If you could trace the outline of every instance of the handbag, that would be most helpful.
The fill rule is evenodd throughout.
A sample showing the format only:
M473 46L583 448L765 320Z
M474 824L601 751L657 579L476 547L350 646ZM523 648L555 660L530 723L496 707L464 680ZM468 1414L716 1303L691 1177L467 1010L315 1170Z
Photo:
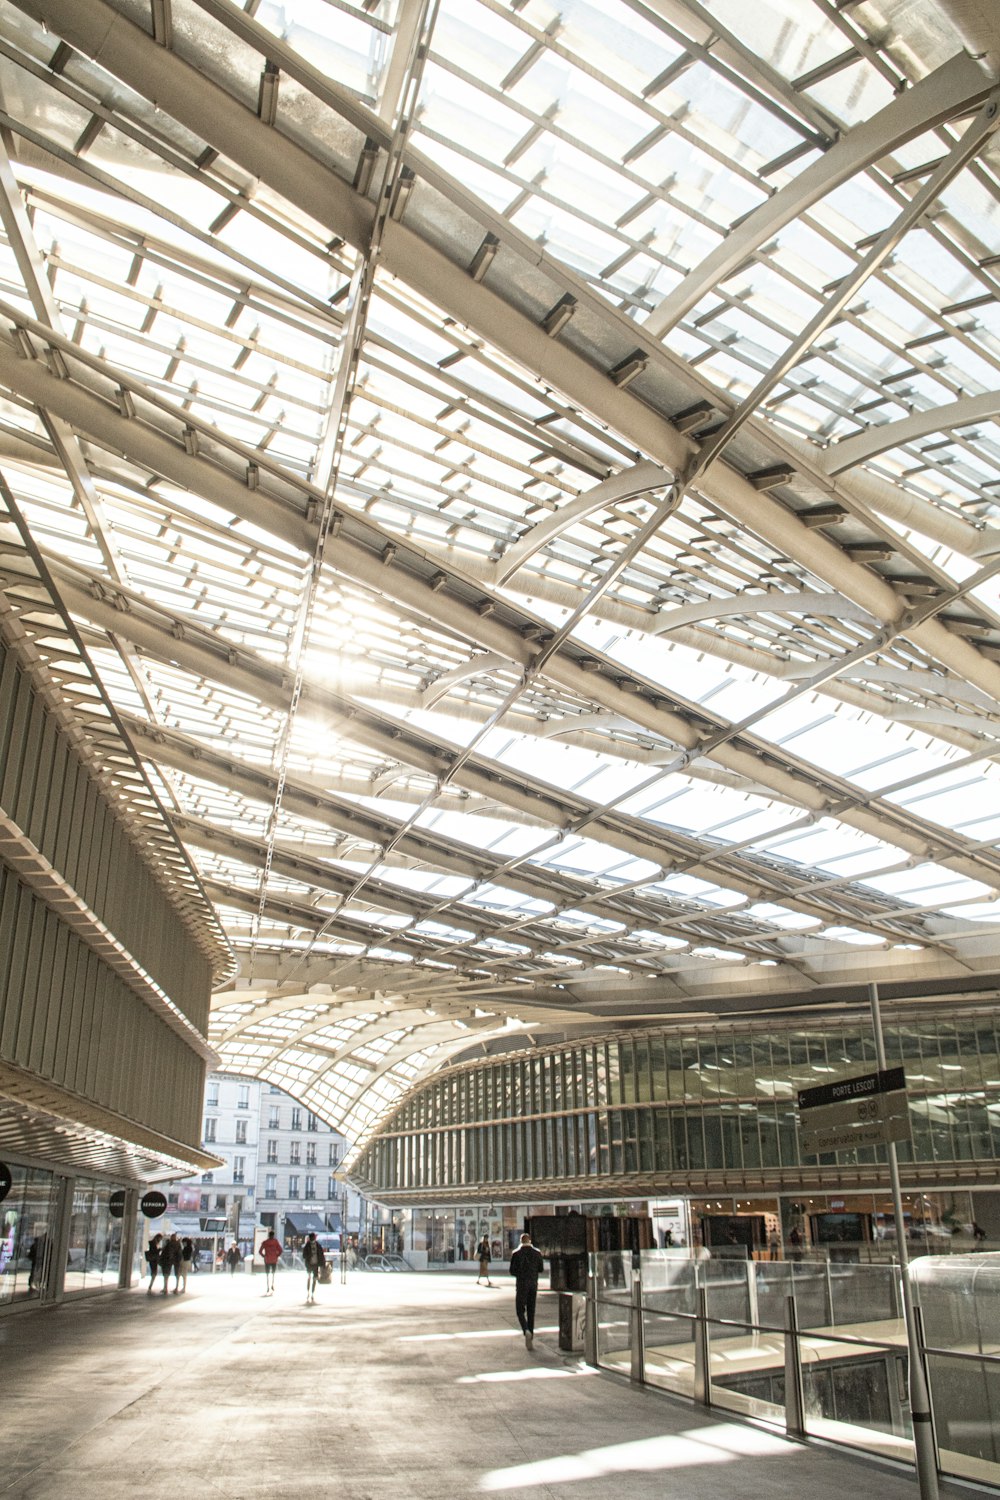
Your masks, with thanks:
M330 1284L332 1280L332 1267L328 1264L324 1264L319 1269L317 1277L318 1282L325 1285Z

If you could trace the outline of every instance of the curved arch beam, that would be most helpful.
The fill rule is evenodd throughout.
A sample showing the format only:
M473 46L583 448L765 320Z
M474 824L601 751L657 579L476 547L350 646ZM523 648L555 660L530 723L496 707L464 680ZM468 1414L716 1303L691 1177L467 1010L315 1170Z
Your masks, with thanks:
M520 537L505 553L496 566L495 583L503 584L528 560L558 535L580 520L597 511L666 486L671 482L671 475L658 464L643 460L595 485L549 515Z
M354 1033L349 1041L330 1051L324 1062L309 1075L306 1086L312 1085L325 1073L346 1062L373 1072L380 1064L357 1058L355 1054L359 1048L380 1040L390 1033L398 1030L404 1033L392 1050L413 1043L411 1050L418 1051L428 1044L427 1035L430 1030L443 1028L443 1037L451 1036L449 1028L457 1021L469 1026L465 1018L443 1014L429 1015L426 1011L415 1007L407 1011L387 1012ZM506 1024L506 1017L498 1016L490 1020L492 1024L502 1027ZM469 1020L472 1020L472 1007L469 1006Z
M355 245L367 244L374 207L305 147L265 125L252 110L175 53L159 47L153 37L100 0L82 7L73 0L44 0L48 27L78 50L95 58L144 98L154 91L160 108L308 214L319 214L324 227ZM672 470L692 458L693 445L655 410L626 389L616 388L588 358L553 338L506 297L467 276L456 275L455 262L408 226L390 218L382 241L384 264L443 310L530 368L570 400L599 416L625 440ZM731 517L864 606L894 622L905 612L902 602L887 582L761 494L727 463L717 464L703 486L707 496ZM910 636L922 648L1000 697L1000 668L939 622L927 620L914 626ZM340 542L339 565L349 558L361 582L374 578L382 589L393 571L349 538ZM38 383L41 362L15 357L8 362L0 348L8 388L36 399L24 386ZM135 441L145 436L143 425L120 418L110 424L129 430L119 443L98 440L103 447L134 456ZM496 650L501 622L478 621L475 637ZM303 551L311 551L311 528L295 515L283 516L285 527L305 538ZM576 675L564 653L555 652L546 667L564 680ZM43 381L45 405L60 387L65 399L70 382L52 377ZM258 51L270 57L277 40L261 28ZM451 599L449 613L472 625L466 605ZM150 466L165 478L174 472L176 453L164 469L158 460ZM542 252L531 241L522 248L538 266ZM223 485L243 495L235 510L242 515L246 507L245 486ZM655 351L657 341L623 319ZM582 296L590 296L581 280L567 278ZM608 326L620 327L615 313L606 307ZM20 8L40 7L40 0L19 0ZM106 399L101 409L104 419L113 412ZM596 312L602 306L596 296L588 304ZM321 96L337 107L328 88ZM671 369L674 357L660 353ZM224 476L211 465L216 482ZM46 341L60 343L50 331Z
M729 598L710 599L682 606L659 615L655 626L647 632L653 636L660 636L680 627L706 620L731 616L754 616L766 613L785 614L825 614L853 620L871 627L877 624L873 616L859 606L837 594L823 594L812 592L785 593L775 591L768 594L747 594Z
M420 708L430 709L448 694L453 686L487 672L508 669L518 666L508 657L496 652L487 652L472 656L467 662L461 663L432 682L420 696Z
M898 421L871 426L855 436L840 441L829 450L826 461L826 471L833 477L858 464L864 463L886 451L915 441L920 438L1000 416L1000 390L993 390L974 397L968 397L934 408L912 414Z
M893 716L897 722L919 726L924 724L934 727L944 724L982 736L988 726L983 721L957 711L915 706L911 708L896 705Z
M223 1051L230 1043L251 1042L256 1045L274 1046L278 1050L291 1046L310 1044L310 1038L325 1027L363 1015L377 1013L377 1006L370 1002L365 1005L358 1004L348 1009L342 1009L335 1013L327 1012L314 1018L293 1034L274 1033L273 1037L267 1034L266 1023L270 1016L265 1016L259 1012L228 1028L222 1037L213 1043L217 1051ZM292 1010L308 1010L309 1001L300 999L297 1004L284 1007L282 1011L271 1012L271 1016Z
M990 698L971 685L960 680L926 671L914 670L903 672L882 664L865 662L845 672L845 677L876 683L884 682L900 689L924 691L962 702L981 709L986 713L996 713L997 700ZM780 674L783 679L794 680L799 677L807 676L815 669L811 663L788 663Z
M566 736L577 736L585 732L595 731L601 733L609 733L617 731L635 732L635 727L631 721L621 716L599 712L568 718L551 720L540 725L536 733L538 738L550 739Z
M986 73L967 53L961 52L895 99L880 111L842 136L838 142L740 223L651 312L643 324L646 333L661 339L713 288L733 274L774 235L844 183L912 139L983 101L994 85Z

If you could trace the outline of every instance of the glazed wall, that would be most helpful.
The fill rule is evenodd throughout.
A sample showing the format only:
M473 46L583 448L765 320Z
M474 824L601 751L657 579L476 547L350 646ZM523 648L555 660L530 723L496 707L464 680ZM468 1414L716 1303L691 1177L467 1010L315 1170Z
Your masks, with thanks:
M796 1029L752 1024L638 1031L454 1068L412 1092L354 1164L351 1176L373 1196L387 1202L458 1195L480 1188L497 1197L585 1188L628 1196L665 1190L690 1192L874 1181L882 1176L883 1148L870 1147L818 1158L803 1156L798 1143L797 1090L876 1068L871 1032L860 1018ZM904 1175L912 1183L1000 1181L1000 1039L992 1014L984 1011L949 1018L887 1017L887 1063L906 1068L913 1140L898 1147Z

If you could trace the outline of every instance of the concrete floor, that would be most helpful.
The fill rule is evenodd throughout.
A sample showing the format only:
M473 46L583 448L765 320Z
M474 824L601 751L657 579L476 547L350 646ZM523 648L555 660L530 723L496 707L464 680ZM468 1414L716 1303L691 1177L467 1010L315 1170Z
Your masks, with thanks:
M306 1306L302 1277L285 1270L271 1299L257 1276L193 1276L187 1296L111 1293L0 1319L0 1495L28 1500L191 1500L217 1496L230 1500L287 1500L461 1500L483 1494L498 1500L647 1500L766 1496L770 1500L842 1500L846 1491L878 1489L879 1500L918 1500L910 1475L828 1451L798 1445L587 1369L577 1356L559 1354L555 1329L555 1296L541 1295L534 1352L527 1353L514 1316L512 1285L490 1290L461 1275L352 1274L348 1284L321 1288L317 1305ZM981 1492L944 1486L954 1495Z

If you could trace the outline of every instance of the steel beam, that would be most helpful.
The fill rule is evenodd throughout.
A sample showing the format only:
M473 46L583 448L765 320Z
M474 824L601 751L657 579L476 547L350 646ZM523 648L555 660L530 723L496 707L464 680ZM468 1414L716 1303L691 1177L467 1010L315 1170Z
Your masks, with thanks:
M655 636L667 635L674 630L701 621L732 616L751 617L763 614L806 614L853 620L868 627L876 627L877 623L870 614L835 594L822 594L808 591L786 592L775 591L768 593L742 593L730 598L718 597L662 611L657 616L648 633Z
M428 711L447 696L453 686L492 671L517 669L517 665L510 658L495 652L489 652L470 657L468 661L460 664L434 680L420 696L420 707Z
M21 8L47 18L52 26L82 51L91 54L143 95L154 76L160 105L310 214L356 244L366 243L372 206L295 143L270 130L223 89L172 54L168 54L101 0L79 7L74 0L21 0ZM573 400L602 417L665 468L680 468L692 447L662 417L624 390L615 389L603 373L559 340L553 340L494 290L459 273L451 260L404 225L389 222L382 241L383 264L457 318L530 367ZM886 623L905 612L901 599L871 571L847 558L838 546L805 527L727 466L718 464L700 486L719 508ZM925 620L911 632L911 638L954 671L1000 697L1000 670L935 620Z
M980 105L996 84L978 63L963 51L897 97L876 114L843 135L840 140L722 238L719 243L645 318L645 332L661 339L708 293L742 266L778 232L847 181L918 136Z
M665 858L696 876L731 884L755 900L767 892L771 899L788 902L788 895L738 852L706 851L695 838L617 812L609 813L582 798L563 793L540 780L513 773L482 756L470 755L453 778L472 793L542 817L556 829L580 831L660 868ZM51 562L67 605L97 625L121 635L164 661L229 684L283 713L288 704L288 688L281 671L243 649L238 651L167 611L119 589L116 602L96 596L86 571ZM333 691L310 686L303 694L316 721L336 724L342 733L391 760L403 759L416 769L435 776L440 765L449 763L451 748L426 733L394 722ZM932 858L973 878L994 885L996 875L986 855L947 850L947 833L874 798L856 807L852 789L836 817L920 858ZM807 783L795 779L797 805L802 805ZM725 764L731 748L723 745L712 757ZM752 754L740 755L740 769L756 765ZM768 784L767 766L761 761L756 767L760 781Z
M396 846L400 859L464 877L473 883L488 882L543 902L568 906L611 921L658 922L674 914L668 906L645 896L645 908L626 896L618 905L612 888L600 895L574 877L533 864L508 871L503 860L485 850L425 828L410 829ZM193 778L214 781L266 806L273 800L274 773L211 749L176 730L166 730L126 715L123 720L140 753L156 763L174 768ZM333 796L290 776L286 782L285 806L292 815L321 824L378 847L390 841L401 825L391 814L371 812L362 802Z
M1000 77L1000 13L992 0L937 0L945 16L955 27L963 43L971 55L981 59L995 77Z
M306 517L239 483L216 464L210 464L143 424L122 416L115 407L69 380L56 380L40 360L20 359L0 340L0 380L14 388L42 394L53 408L70 413L73 421L113 450L128 450L135 458L197 493L202 493L308 550L312 532ZM574 660L557 653L546 664L547 675L664 739L694 750L701 737L691 720L678 711L665 711L651 701L654 694L662 699L665 689L650 684L637 694L624 691L602 673L589 673L580 664L582 652ZM741 736L737 744L721 744L711 757L729 771L767 787L780 798L822 813L829 804L816 773L777 767ZM379 557L342 534L338 539L337 566L368 586L403 600L422 599L428 618L442 618L446 611L429 583L420 587L397 568L385 568ZM453 621L462 620L465 632L493 649L502 644L510 658L530 662L531 651L522 635L466 606L459 611L452 601L450 614ZM886 832L884 821L869 806L840 814L845 821L895 843L899 834ZM137 627L134 611L128 619L112 609L98 621L110 632L130 636ZM438 775L444 746L432 758L420 757L419 767ZM482 786L479 793L491 801L507 800L501 785ZM968 648L979 664L990 667L1000 697L1000 669ZM544 814L544 804L532 800L523 802L524 811L535 817ZM87 593L80 600L80 613L93 618L94 603ZM379 747L391 758L397 758L401 747L393 751L382 735ZM964 645L942 625L939 631L952 643ZM217 659L212 666L217 676L221 668ZM366 710L362 713L371 723L375 717ZM361 713L352 722L359 728ZM919 845L907 851L921 853Z
M994 390L975 396L962 398L944 405L913 413L897 421L870 426L857 435L841 440L828 450L825 463L826 471L833 477L856 465L862 464L893 448L901 447L938 432L945 432L1000 416L1000 390Z
M499 584L504 583L533 556L569 527L591 514L669 485L672 477L660 465L647 461L640 462L607 478L559 508L526 532L506 551L496 566L495 580Z

